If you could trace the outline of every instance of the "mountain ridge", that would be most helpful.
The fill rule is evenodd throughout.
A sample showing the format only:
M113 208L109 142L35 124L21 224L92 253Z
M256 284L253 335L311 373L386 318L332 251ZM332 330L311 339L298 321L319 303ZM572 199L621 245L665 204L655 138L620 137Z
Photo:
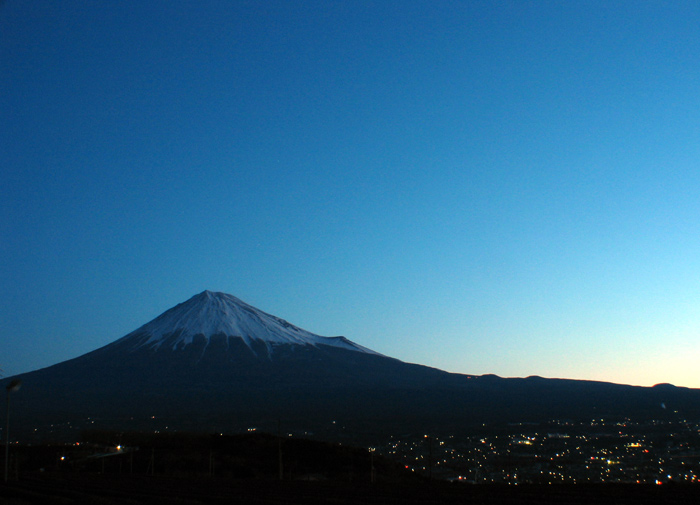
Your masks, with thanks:
M281 419L301 430L329 428L331 419L356 432L383 433L423 430L451 432L484 423L533 421L545 419L591 419L595 417L637 417L641 419L700 414L700 391L666 386L650 388L571 379L503 378L491 374L482 376L457 374L384 356L342 337L320 337L225 294L205 291L172 308L119 339L96 350L46 368L1 380L3 386L15 377L24 380L22 390L13 395L13 416L31 436L54 431L58 425L71 432L93 426L97 419L110 429L182 429L229 433Z

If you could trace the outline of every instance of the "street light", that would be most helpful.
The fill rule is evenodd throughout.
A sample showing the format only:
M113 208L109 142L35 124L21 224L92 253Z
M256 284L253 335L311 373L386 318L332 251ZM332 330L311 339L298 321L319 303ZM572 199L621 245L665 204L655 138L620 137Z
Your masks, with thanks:
M5 459L5 464L4 481L7 482L8 481L9 459L9 445L10 441L9 434L9 425L10 403L10 393L18 391L20 389L22 382L20 379L14 379L6 386L7 398L6 421L6 436Z

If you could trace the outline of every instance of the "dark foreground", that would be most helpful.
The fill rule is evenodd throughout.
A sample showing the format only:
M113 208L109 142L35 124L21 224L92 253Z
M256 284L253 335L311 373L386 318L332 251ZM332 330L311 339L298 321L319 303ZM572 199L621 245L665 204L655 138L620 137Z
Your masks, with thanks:
M326 504L342 505L349 504L405 504L428 505L451 504L620 504L679 504L700 503L700 485L665 485L661 486L600 484L596 485L526 485L516 486L455 484L443 482L400 484L279 481L269 480L227 480L202 478L196 479L152 476L36 473L22 476L20 480L0 485L0 505L102 504L161 505L255 504L259 505Z

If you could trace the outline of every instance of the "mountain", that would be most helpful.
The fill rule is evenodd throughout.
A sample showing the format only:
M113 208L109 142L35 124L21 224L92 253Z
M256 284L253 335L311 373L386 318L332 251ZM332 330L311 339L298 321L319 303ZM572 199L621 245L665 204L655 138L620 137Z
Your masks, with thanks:
M253 307L228 294L204 291L114 342L80 357L20 376L24 383L21 390L13 395L13 419L25 434L72 433L85 428L180 430L232 432L256 425L271 430L281 421L287 429L310 430L338 435L343 430L374 434L412 430L452 431L481 422L516 422L561 418L590 418L602 416L639 417L653 418L681 411L685 415L700 412L700 390L670 387L645 388L605 383L532 377L524 379L503 379L494 375L478 376L455 374L387 357L342 337L321 337Z
M288 345L299 346L326 346L367 353L378 354L341 337L328 338L316 335L299 328L281 319L261 311L228 294L205 291L178 305L114 343L116 346L127 344L133 352L143 347L156 351L162 348L178 351L194 343L195 338L204 340L206 353L209 344L218 337L241 339L251 352L258 357L270 357L276 348Z

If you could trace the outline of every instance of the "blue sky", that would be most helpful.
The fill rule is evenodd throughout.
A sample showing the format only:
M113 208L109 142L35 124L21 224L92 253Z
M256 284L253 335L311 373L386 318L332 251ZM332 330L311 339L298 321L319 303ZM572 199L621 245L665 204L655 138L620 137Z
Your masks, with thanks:
M204 289L226 292L321 336L342 335L384 354L461 373L580 378L646 385L664 382L699 388L700 212L700 5L696 2L613 1L277 2L53 2L8 0L0 5L0 281L0 364L5 376L47 366L105 345Z

